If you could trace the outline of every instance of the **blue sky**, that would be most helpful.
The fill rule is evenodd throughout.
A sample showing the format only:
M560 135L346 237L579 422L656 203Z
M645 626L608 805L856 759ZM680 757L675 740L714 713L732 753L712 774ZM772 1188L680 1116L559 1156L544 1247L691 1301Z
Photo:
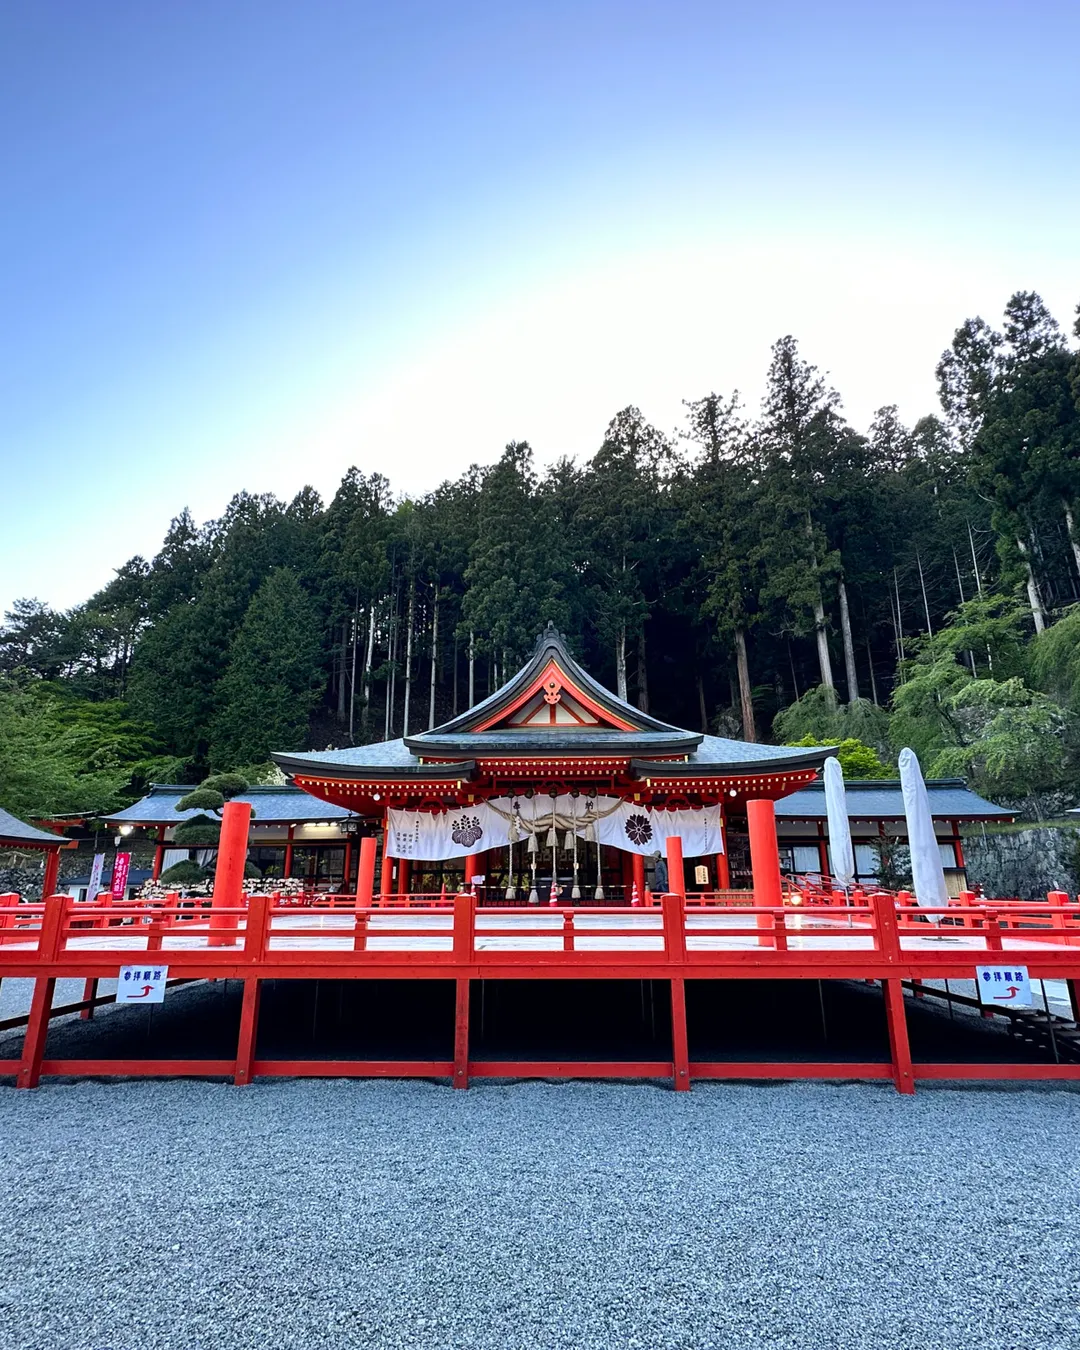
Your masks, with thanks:
M666 431L679 423L682 399L739 387L752 405L759 396L771 341L789 331L831 376L856 427L889 401L910 421L935 408L933 365L955 327L974 312L994 320L1013 289L1038 289L1065 324L1080 300L1080 152L1075 102L1080 80L1080 8L1072 3L583 3L493 4L237 3L16 0L0 9L0 295L0 607L25 594L65 607L86 598L131 554L153 554L171 517L187 504L205 520L241 488L290 496L308 481L328 496L352 462L415 494L526 437L542 461L593 452L611 415L631 401Z

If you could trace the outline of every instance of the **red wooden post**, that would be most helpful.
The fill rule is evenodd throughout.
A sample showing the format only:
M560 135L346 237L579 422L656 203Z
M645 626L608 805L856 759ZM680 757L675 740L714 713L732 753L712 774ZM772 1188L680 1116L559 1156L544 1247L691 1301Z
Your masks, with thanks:
M398 869L396 892L398 897L398 903L407 904L407 898L409 890L409 878L410 864L407 858L399 858L397 863Z
M384 812L383 827L383 836L381 856L380 883L380 905L388 905L391 892L393 863L388 853L389 845L389 825L388 812Z
M159 826L152 870L152 881L157 882L161 874L163 861L165 834L165 826Z
M83 993L81 1001L87 1002L97 997L98 983L97 978L89 978L85 980ZM94 1010L92 1006L80 1009L80 1020L92 1020Z
M636 888L639 902L643 902L643 898L645 894L645 861L644 856L636 853L632 855L632 876L633 884Z
M961 838L959 821L953 820L951 823L954 837L953 844L956 864L958 869L966 870L966 862Z
M288 879L291 875L293 856L293 845L295 825L289 824L287 832L287 839L283 867L283 879Z
M209 924L211 931L209 946L224 946L232 944L233 936L221 930L238 928L237 915L217 912L223 909L237 910L242 906L244 870L246 865L248 837L252 809L249 803L229 800L224 806L216 866Z
M668 871L668 888L670 893L675 894L685 899L685 880L683 862L682 841L678 836L672 835L666 839L666 855Z
M726 807L721 803L720 812L720 825L722 845L722 852L716 855L717 877L718 888L725 890L731 888L730 868L728 856L728 838L726 814Z
M959 904L962 910L970 910L975 901L974 893L968 890L961 890L958 895ZM969 913L962 913L961 920L961 926L966 929L974 927L974 920Z
M892 896L886 893L875 893L870 899L874 914L878 950L883 960L894 964L899 962L901 954L900 938L895 905Z
M472 885L474 877L478 874L477 859L476 855L466 855L464 861L464 884L466 889L469 889Z
M1052 891L1048 893L1048 902L1051 907L1051 925L1056 929L1064 929L1067 925L1063 906L1067 906L1069 902L1069 894L1059 891Z
M254 964L260 964L264 959L268 948L270 923L269 910L271 902L269 897L264 895L254 895L249 897L244 938L244 959Z
M828 843L825 836L824 824L819 821L817 825L818 837L819 868L823 886L827 885L830 874L830 869L828 855Z
M453 1087L459 1089L468 1088L470 979L460 976L456 979L455 1009L454 1062Z
M671 982L673 1070L673 1082L676 1090L689 1090L690 1084L688 1038L685 992L685 981L683 977L672 977Z
M686 958L685 915L685 899L683 895L668 893L661 898L665 943L665 954L668 962L678 964L684 963Z
M882 982L885 1001L891 1060L895 1084L898 1091L907 1094L914 1093L915 1087L902 985L900 979L888 978Z
M374 880L376 856L376 839L370 835L361 839L356 892L356 904L358 908L368 908L372 905L374 894Z
M256 1047L258 1016L261 992L261 982L257 976L245 978L244 983L237 1051L233 1077L234 1084L238 1086L250 1084Z
M996 914L990 914L985 921L986 950L1001 952L1003 948L1000 920Z
M776 831L774 802L769 799L755 799L747 802L747 814L755 906L778 907L782 905L782 887Z
M16 1082L17 1088L34 1088L39 1084L41 1066L43 1059L55 984L55 978L38 976L35 982L30 1011Z
M470 893L460 893L453 898L453 952L455 964L470 965L473 959L473 932L476 906L475 897Z
M352 837L346 837L344 859L343 879L341 893L347 894L350 882L352 854Z
M44 872L42 890L42 901L54 894L57 886L59 870L59 848L48 848Z

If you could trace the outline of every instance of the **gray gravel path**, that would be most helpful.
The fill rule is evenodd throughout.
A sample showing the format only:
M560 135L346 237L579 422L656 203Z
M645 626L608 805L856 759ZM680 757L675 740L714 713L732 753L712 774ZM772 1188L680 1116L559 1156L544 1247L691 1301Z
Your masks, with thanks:
M909 1100L880 1085L699 1086L687 1096L649 1084L479 1084L465 1094L421 1082L265 1082L246 1088L181 1082L51 1084L31 1093L0 1089L0 1344L7 1350L225 1350L235 1347L474 1347L585 1350L603 1347L770 1347L1037 1350L1080 1345L1077 1289L1080 1095L1068 1089L925 1089Z

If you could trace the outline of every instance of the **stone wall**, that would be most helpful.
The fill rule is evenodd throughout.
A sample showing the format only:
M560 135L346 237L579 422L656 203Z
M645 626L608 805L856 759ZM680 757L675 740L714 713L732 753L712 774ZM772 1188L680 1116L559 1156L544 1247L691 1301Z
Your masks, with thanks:
M1044 899L1049 890L1062 890L1074 897L1080 892L1080 828L1060 825L1032 826L1028 828L999 832L974 833L963 837L969 884L981 886L986 896L999 898Z

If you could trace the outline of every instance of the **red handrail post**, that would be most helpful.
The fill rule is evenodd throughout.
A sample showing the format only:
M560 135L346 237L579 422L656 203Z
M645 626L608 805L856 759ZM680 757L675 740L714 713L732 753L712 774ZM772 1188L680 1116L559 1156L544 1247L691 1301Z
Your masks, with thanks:
M877 936L877 947L883 960L893 964L899 962L901 955L900 936L895 905L891 894L878 892L874 894L871 899Z
M249 829L252 809L250 803L235 801L225 802L221 827L209 924L210 930L209 943L211 947L232 945L233 936L221 930L238 928L236 914L214 912L222 910L239 910L242 906L244 873L246 864Z
M666 957L670 964L684 964L686 960L685 909L685 896L669 893L661 898Z
M1056 929L1065 929L1066 923L1064 908L1069 902L1069 897L1067 893L1059 891L1052 891L1048 893L1048 902L1052 909L1051 918L1052 927Z
M975 896L973 892L969 890L963 890L959 892L958 899L961 909L965 911L970 910L973 905L975 900ZM966 929L974 928L974 921L971 914L964 912L961 918L961 926Z
M986 946L987 951L1003 951L1003 945L1000 921L996 914L992 913L987 916L985 924Z
M44 901L54 893L58 882L60 861L59 845L55 848L48 848L44 872L42 891L42 900Z
M248 900L248 905L244 935L244 958L254 964L261 964L267 951L269 936L269 914L270 898L265 895L252 895Z
M474 948L473 932L475 919L476 897L470 892L455 895L453 903L453 956L456 965L469 965L473 962Z

